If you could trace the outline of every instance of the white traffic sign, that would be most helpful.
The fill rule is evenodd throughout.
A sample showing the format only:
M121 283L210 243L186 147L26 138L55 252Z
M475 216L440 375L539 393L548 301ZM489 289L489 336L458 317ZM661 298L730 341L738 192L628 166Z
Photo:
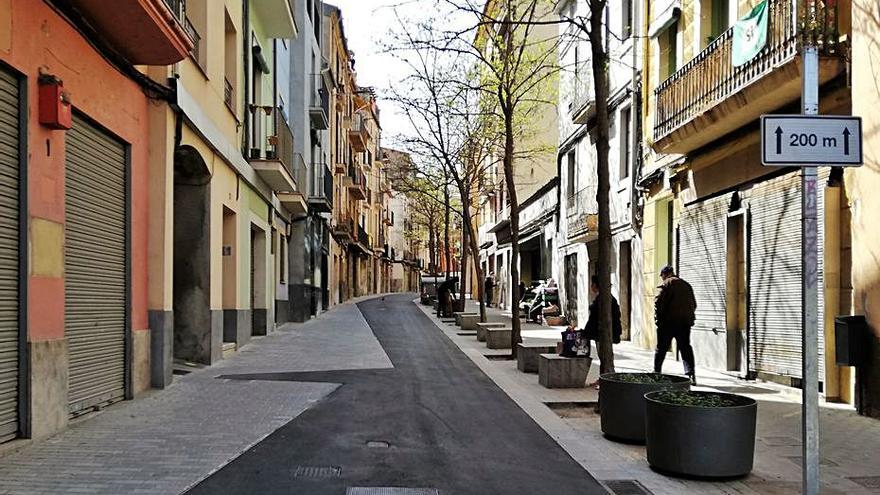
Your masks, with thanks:
M862 164L862 130L860 117L816 115L762 115L761 120L762 163L767 166L857 166Z

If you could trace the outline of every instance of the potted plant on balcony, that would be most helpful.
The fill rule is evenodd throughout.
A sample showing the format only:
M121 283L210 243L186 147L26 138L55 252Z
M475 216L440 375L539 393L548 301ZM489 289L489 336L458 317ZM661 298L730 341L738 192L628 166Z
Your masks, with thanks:
M697 477L735 477L747 475L753 467L756 429L757 404L755 400L740 395L712 392L677 390L663 390L645 394L646 420L647 460L652 467L661 471Z
M600 376L599 400L602 432L608 438L627 442L640 443L645 442L645 394L655 391L668 389L689 390L691 381L688 377L656 373L608 373Z

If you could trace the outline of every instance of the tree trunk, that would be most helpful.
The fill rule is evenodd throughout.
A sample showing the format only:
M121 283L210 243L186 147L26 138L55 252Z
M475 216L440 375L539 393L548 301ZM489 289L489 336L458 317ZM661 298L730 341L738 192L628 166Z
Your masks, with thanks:
M428 269L429 273L433 276L437 276L436 254L437 250L436 245L436 238L434 228L429 224L429 238L428 242L429 252L429 265Z
M590 41L596 105L596 128L597 170L598 188L597 192L598 212L598 258L597 262L599 289L598 301L599 319L598 318L600 340L598 344L598 353L600 360L600 373L614 373L614 362L612 342L612 300L611 287L612 245L610 221L610 182L609 159L609 121L608 98L609 89L608 70L608 59L603 42L603 17L605 1L599 0L590 0L590 19L591 32L589 37Z
M450 221L451 213L450 196L448 191L448 187L444 186L444 244L445 266L445 273L447 280L450 276L450 269L452 262L450 239Z
M460 252L461 254L459 263L461 276L460 299L461 309L464 310L465 297L467 292L468 268L467 239L468 233L466 228L463 228L461 234L461 241ZM466 220L462 217L462 225Z
M513 357L517 355L517 344L521 343L521 324L519 314L519 277L519 220L518 216L519 208L514 177L513 164L514 149L513 112L508 105L504 112L504 124L505 128L503 165L507 190L510 201L509 209L511 237L511 256L509 268L511 285L511 311L512 319L511 346Z
M477 236L474 231L470 207L470 201L468 200L462 204L463 221L462 244L462 266L467 266L466 257L469 252L474 266L476 293L480 310L480 321L485 323L486 319L484 284L486 275L483 271L480 262L479 247L477 244ZM462 197L469 198L469 190L467 194L463 194Z

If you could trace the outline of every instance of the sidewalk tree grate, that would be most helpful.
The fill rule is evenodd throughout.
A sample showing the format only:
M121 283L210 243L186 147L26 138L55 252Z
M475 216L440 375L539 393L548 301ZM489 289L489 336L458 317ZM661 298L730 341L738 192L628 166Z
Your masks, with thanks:
M294 476L296 478L316 478L320 479L333 478L339 478L341 475L341 467L333 466L298 466L295 471Z
M439 491L437 489L429 488L415 488L393 487L349 487L346 492L346 495L439 495Z
M880 489L880 476L870 476L866 477L849 477L848 479L853 482L862 486L869 489Z
M603 482L608 489L610 494L615 495L653 495L653 493L636 480L609 480Z

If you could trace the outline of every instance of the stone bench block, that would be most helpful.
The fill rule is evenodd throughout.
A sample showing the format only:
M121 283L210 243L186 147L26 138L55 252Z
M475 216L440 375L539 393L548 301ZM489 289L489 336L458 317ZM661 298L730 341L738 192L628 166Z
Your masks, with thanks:
M492 328L503 328L507 325L503 323L493 322L489 322L485 323L481 322L476 324L478 325L476 329L477 333L476 335L479 342L486 342L486 333L487 329Z
M551 344L539 344L519 343L517 346L517 368L521 371L527 373L538 373L539 369L539 356L542 354L548 354L556 352L556 346Z
M490 328L486 329L486 344L488 349L511 349L511 344L512 328L499 328Z
M455 324L459 326L461 325L461 316L464 315L474 315L478 313L468 312L453 312L453 316L455 320Z
M480 321L480 316L477 314L462 314L459 319L460 319L460 324L461 330L477 330L477 325Z
M554 354L545 353L539 355L539 383L546 388L584 388L591 363L591 359L586 357L578 357L572 358L564 357Z

